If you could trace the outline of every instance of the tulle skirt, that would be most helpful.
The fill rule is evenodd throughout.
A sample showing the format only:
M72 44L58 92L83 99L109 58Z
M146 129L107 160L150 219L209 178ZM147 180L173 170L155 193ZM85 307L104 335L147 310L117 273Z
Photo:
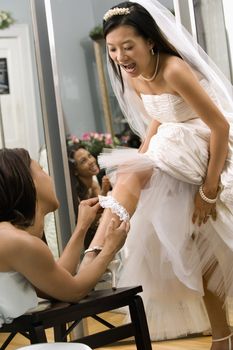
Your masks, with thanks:
M203 301L204 290L202 274L208 273L208 289L219 295L226 303L230 302L233 295L233 217L232 212L233 204L232 188L233 170L231 140L230 136L229 152L225 167L221 177L220 191L216 205L217 213L217 221L210 218L207 223L200 226L192 224L192 215L194 207L194 196L203 180L207 166L208 158L209 131L199 119L185 123L167 123L162 125L157 133L152 139L147 153L141 154L131 149L122 149L102 154L99 159L101 166L107 168L114 182L117 178L117 174L132 171L152 169L152 175L141 193L136 211L131 219L131 228L123 252L123 262L119 277L118 286L143 285L142 295L147 316L151 339L156 340L174 338L192 333L198 333L210 329L209 319ZM117 172L112 171L117 168Z

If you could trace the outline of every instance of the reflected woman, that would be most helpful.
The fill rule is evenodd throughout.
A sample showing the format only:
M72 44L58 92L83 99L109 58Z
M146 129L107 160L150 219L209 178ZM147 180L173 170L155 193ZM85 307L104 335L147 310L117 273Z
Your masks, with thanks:
M99 195L107 195L108 191L110 190L111 186L109 179L105 175L100 178L100 170L95 157L86 149L84 145L78 143L74 143L74 144L68 147L68 156L72 188L73 204L76 217L78 213L78 207L81 201L87 199L95 197ZM84 244L86 249L90 243L93 238L99 223L100 213L93 222L88 230L88 232L86 235Z

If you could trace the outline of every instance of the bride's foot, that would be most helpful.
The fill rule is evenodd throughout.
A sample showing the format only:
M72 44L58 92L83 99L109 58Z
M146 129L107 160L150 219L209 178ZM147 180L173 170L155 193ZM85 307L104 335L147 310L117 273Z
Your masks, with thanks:
M212 345L211 350L233 350L233 341L232 339L233 333L229 334L231 335L218 339L212 339Z
M121 260L119 259L113 259L109 264L106 271L103 276L104 277L103 281L105 281L106 275L111 276L111 286L113 290L115 290L117 289L116 284L116 278L117 272L121 263ZM90 248L86 250L85 253L90 253L86 255L88 255L93 254L91 253L95 252L95 257L91 257L90 263L102 249L100 249L97 251L95 250L94 252L93 248ZM100 248L99 246L98 248ZM108 279L109 281L109 278Z
M110 271L112 279L112 289L114 290L118 289L116 287L116 277L117 271L120 265L120 261L119 259L115 259L110 262L108 266L107 271Z
M94 247L90 247L84 251L84 253L81 265L80 264L80 269L81 269L85 266L91 263L96 257L103 248L102 246L92 246Z

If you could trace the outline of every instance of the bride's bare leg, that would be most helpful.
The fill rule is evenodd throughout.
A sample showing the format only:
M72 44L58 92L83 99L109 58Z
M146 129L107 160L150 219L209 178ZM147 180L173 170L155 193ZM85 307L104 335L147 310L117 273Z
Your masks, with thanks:
M151 176L153 170L147 170L135 173L124 173L118 174L117 180L111 194L114 199L118 201L127 211L131 218L136 208L141 191L144 186ZM114 215L110 209L105 209L102 215L101 220L95 235L89 247L98 246L102 246L104 242L105 233L106 227L109 223L113 216L118 224L120 221L119 217L115 213ZM90 253L84 256L83 262L87 263L93 260L94 254Z
M205 293L204 300L209 318L211 326L212 332L212 339L218 339L226 337L231 333L227 320L224 304L220 298L207 289L207 279L204 278L203 283L204 281L204 287ZM228 340L217 342L212 344L211 350L229 350L228 344Z

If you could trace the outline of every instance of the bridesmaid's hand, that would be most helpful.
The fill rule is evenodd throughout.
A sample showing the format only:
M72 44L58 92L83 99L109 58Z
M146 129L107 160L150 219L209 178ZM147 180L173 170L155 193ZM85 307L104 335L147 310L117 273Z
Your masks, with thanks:
M78 215L77 228L82 229L86 231L90 226L95 219L97 214L101 207L100 206L98 199L98 197L94 197L96 198L91 198L86 200L82 200L79 205L78 211Z
M130 227L130 222L121 222L118 224L115 223L117 222L113 219L112 218L110 222L106 228L105 240L104 249L105 249L109 252L114 255L121 249L124 244L128 234Z
M103 196L106 196L108 192L109 192L111 188L111 184L109 179L108 176L104 175L106 176L103 176L102 180L101 193Z
M194 210L192 218L192 222L195 223L197 222L198 226L201 226L201 224L205 224L211 216L213 220L216 220L217 216L215 203L213 204L208 203L202 199L198 191L195 196L194 203Z

